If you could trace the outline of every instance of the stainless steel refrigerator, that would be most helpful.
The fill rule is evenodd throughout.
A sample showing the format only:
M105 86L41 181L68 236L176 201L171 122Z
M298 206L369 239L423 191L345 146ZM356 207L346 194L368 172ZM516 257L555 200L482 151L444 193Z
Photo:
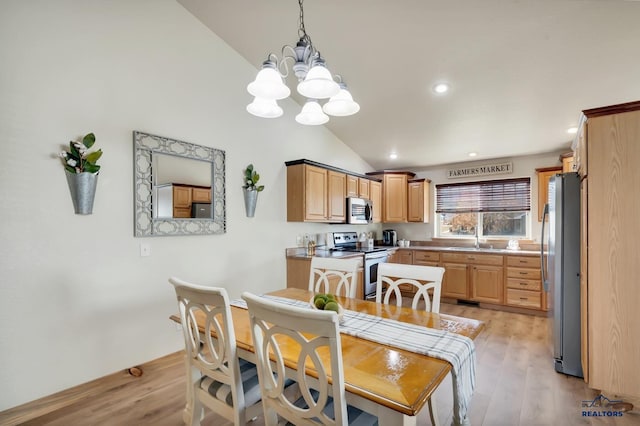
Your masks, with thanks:
M583 377L581 362L580 292L580 181L577 173L563 173L551 177L548 190L548 199L542 224L542 241L547 243L546 266L544 251L542 255L542 273L544 289L550 299L550 310L553 322L552 328L555 365L556 371L573 376ZM545 240L545 220L548 216L548 237Z

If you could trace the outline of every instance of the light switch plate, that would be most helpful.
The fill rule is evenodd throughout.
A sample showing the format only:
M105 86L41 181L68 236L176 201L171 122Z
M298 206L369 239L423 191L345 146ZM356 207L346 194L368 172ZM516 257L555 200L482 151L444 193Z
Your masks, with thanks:
M151 255L151 248L149 243L141 243L140 246L140 256L142 257L146 257Z

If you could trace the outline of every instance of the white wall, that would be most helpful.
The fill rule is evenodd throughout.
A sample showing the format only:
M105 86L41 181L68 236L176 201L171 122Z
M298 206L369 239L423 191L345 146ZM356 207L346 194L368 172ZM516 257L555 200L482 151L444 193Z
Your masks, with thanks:
M176 309L173 292L166 280L171 275L206 284L223 284L235 298L243 291L264 292L285 286L285 247L294 246L297 233L323 233L332 227L286 222L285 161L306 158L358 172L371 171L369 166L324 128L301 127L292 119L299 107L290 101L282 103L286 116L274 121L255 118L244 111L251 99L244 89L258 70L242 58L173 0L3 0L0 6L0 192L0 279L0 411L181 349L182 338L168 318ZM137 239L133 237L132 130L139 130L227 151L227 233L223 235ZM96 148L104 150L93 215L75 216L61 163L54 156L65 143L89 132L97 134ZM241 188L243 169L253 162L267 188L260 194L255 218L245 218ZM139 257L140 242L151 244L151 257Z
M393 229L398 231L398 239L421 240L429 240L435 236L435 184L453 183L491 179L501 179L527 177L531 177L531 212L530 216L531 238L540 242L541 222L538 222L538 184L535 169L556 166L560 166L559 156L561 152L544 154L491 160L483 160L452 165L443 165L420 169L412 169L416 174L416 178L427 178L431 180L431 191L432 201L430 207L430 221L426 224L409 223L405 224L384 224L382 229ZM511 161L513 165L513 174L482 177L447 179L447 170L458 167L468 167L499 162Z

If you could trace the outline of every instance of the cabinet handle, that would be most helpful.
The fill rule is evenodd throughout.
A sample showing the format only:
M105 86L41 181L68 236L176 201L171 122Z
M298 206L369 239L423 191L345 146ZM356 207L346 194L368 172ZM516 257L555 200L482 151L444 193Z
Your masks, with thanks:
M528 272L524 272L520 271L519 274L522 275L528 275Z
M523 300L527 300L529 299L525 297L521 297L518 299Z
M468 255L468 260L475 260L475 257L469 256Z
M518 283L522 286L528 286L528 283L522 282Z
M519 263L528 263L528 262L523 260L519 260Z

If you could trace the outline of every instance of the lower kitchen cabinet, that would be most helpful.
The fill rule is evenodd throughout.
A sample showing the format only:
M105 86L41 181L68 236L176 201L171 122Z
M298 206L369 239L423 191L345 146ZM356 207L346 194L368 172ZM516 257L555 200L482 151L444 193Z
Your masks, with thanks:
M311 257L287 257L287 288L296 288L304 290L308 290L311 267ZM356 278L356 298L364 299L363 278L363 273L362 268L360 268ZM333 286L330 279L330 286L333 287ZM338 280L336 276L336 285Z
M469 300L469 294L468 273L466 264L448 263L443 263L442 265L445 269L442 285L441 296L446 297Z
M522 256L507 256L506 300L506 304L510 306L547 310L546 301L546 296L542 288L540 264L540 257Z
M503 301L503 267L499 266L473 265L468 268L470 268L470 278L471 299L475 301L499 304Z

